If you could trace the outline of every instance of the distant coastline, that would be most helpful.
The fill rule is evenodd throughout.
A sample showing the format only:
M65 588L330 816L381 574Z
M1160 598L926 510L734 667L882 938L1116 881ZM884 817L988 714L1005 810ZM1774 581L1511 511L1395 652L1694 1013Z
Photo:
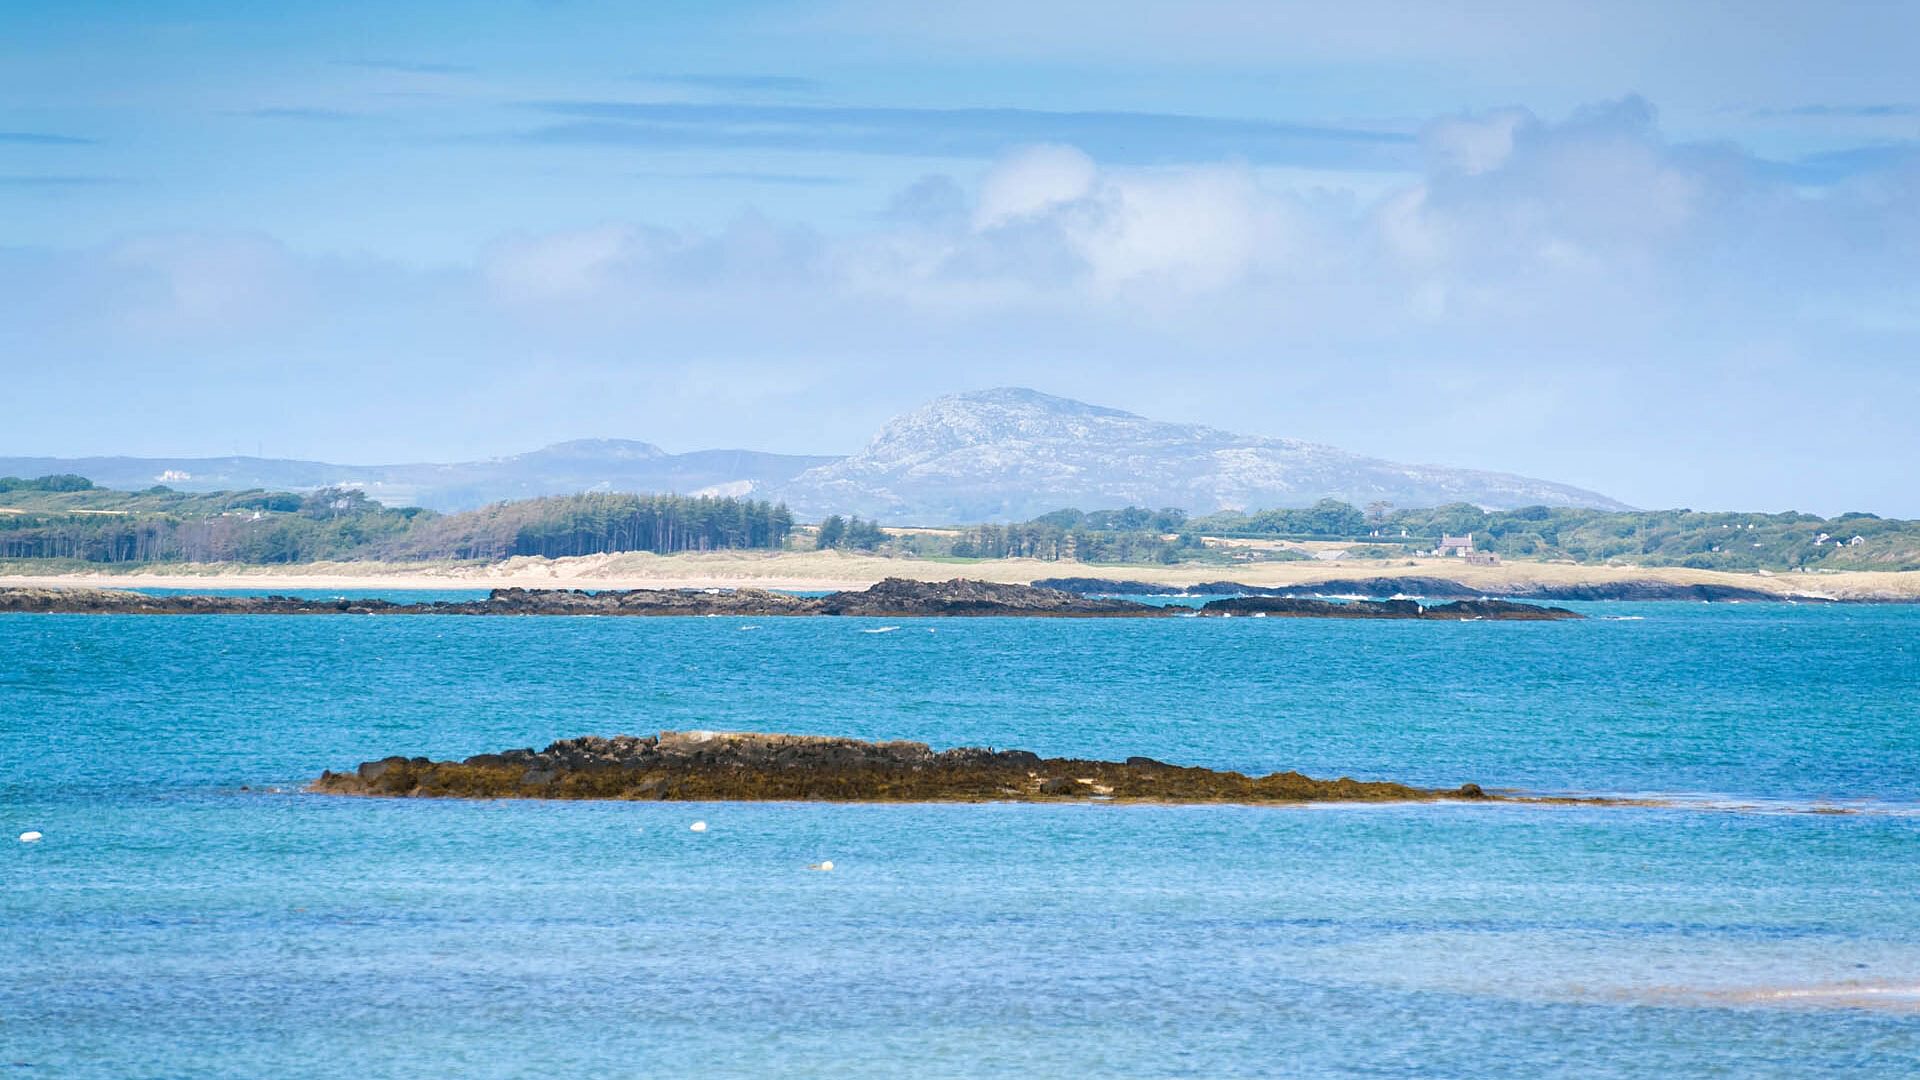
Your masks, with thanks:
M1579 565L1511 560L1494 566L1470 565L1457 558L1275 562L1237 566L1068 564L1031 559L941 560L890 557L830 550L705 552L668 555L633 553L555 558L519 557L492 563L419 563L329 562L272 566L221 564L151 564L126 570L37 573L0 572L0 586L193 589L368 590L452 590L510 588L756 588L809 591L857 590L893 576L935 582L956 577L1020 585L1069 576L1163 585L1172 591L1225 579L1261 588L1303 587L1361 579L1445 579L1490 596L1533 595L1536 590L1646 582L1743 590L1790 600L1920 602L1920 571L1851 571L1835 573L1743 573L1671 567Z
M217 615L554 616L730 616L765 617L859 616L890 618L994 616L1072 618L1162 618L1179 615L1386 620L1552 621L1584 618L1568 609L1491 599L1463 599L1424 605L1411 599L1333 601L1328 599L1263 596L1228 597L1210 600L1196 610L1031 586L952 579L938 584L891 577L866 589L805 596L759 589L647 589L633 590L497 589L483 599L406 602L366 598L315 599L279 595L151 594L121 590L0 587L0 613L167 616Z

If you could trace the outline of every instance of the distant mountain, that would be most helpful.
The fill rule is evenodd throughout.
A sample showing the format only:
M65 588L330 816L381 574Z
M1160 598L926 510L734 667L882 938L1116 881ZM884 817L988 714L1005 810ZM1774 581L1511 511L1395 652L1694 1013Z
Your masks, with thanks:
M1090 509L1127 506L1178 507L1193 513L1306 505L1324 497L1362 506L1380 499L1405 508L1464 502L1500 509L1539 505L1625 509L1625 504L1591 491L1514 475L1426 465L1402 465L1298 440L1243 436L1199 425L1168 423L1024 389L1004 388L943 397L891 421L859 454L805 471L775 492L804 518L830 512L855 512L892 522L935 523L1027 519L1063 506Z
M596 490L736 495L785 500L803 520L851 512L893 523L932 524L1024 520L1058 508L1178 507L1193 513L1305 505L1330 496L1360 506L1381 499L1407 509L1463 501L1494 509L1539 505L1625 509L1624 504L1588 490L1507 474L1424 465L1402 465L1298 440L1242 436L1199 425L1168 423L1016 387L945 396L889 422L864 449L848 458L718 450L671 454L647 442L602 439L571 441L508 457L466 463L357 466L262 458L0 458L0 475L80 474L105 487L137 490L160 484L188 491L255 488L303 490L332 485L357 486L384 503L456 511L508 499Z
M839 460L833 457L772 454L745 450L710 450L674 455L645 442L598 439L565 442L520 455L465 463L356 466L307 461L248 457L194 458L0 458L0 475L34 476L68 472L85 476L102 486L137 491L160 483L184 491L260 488L302 490L334 485L358 487L388 505L418 505L444 511L464 510L508 499L596 490L744 495L782 484L809 468Z

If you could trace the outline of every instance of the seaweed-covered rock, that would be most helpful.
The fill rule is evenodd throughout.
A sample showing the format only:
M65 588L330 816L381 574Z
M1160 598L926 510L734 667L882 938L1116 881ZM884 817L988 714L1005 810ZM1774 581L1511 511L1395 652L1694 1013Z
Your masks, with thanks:
M1580 619L1585 617L1567 609L1497 600L1468 600L1425 606L1411 599L1338 601L1290 597L1248 596L1209 601L1199 610L1202 616L1247 615L1358 619L1510 620L1529 621Z
M1317 780L1292 771L1254 778L1241 773L1173 765L1140 756L1121 762L1042 758L1028 751L967 747L936 751L924 743L758 733L697 731L561 740L542 750L476 755L460 762L394 756L368 763L352 773L325 772L311 787L323 793L425 797L518 797L645 800L984 801L1052 801L1097 798L1128 801L1273 803L1328 800L1371 801L1488 797L1474 785L1444 792L1379 781Z
M111 614L446 615L479 616L864 616L889 618L974 616L1159 618L1190 612L1111 598L1097 598L1055 589L957 579L937 583L888 578L865 590L837 592L823 597L804 597L755 589L653 589L592 592L556 589L495 589L485 600L405 603L366 599L304 599L284 596L148 595L129 591L84 589L0 588L0 612ZM1575 618L1572 612L1477 599L1425 609L1410 600L1334 602L1306 598L1255 596L1211 600L1202 614L1254 614L1356 618Z
M936 583L889 577L863 591L834 593L818 600L818 609L822 614L884 617L978 615L1158 616L1165 613L1159 608L1123 600L1090 598L1062 590L960 579Z

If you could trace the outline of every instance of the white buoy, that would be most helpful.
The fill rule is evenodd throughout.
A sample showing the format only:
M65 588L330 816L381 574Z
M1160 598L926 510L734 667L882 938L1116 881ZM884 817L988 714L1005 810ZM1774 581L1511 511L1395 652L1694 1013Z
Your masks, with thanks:
M810 865L808 869L813 871L830 872L834 869L834 863L830 860L824 860L822 862Z
M692 832L706 832L708 828L706 821L699 820L692 823L689 827Z
M36 831L27 831L20 834L18 838L21 843L34 843L40 841L43 837L43 833Z

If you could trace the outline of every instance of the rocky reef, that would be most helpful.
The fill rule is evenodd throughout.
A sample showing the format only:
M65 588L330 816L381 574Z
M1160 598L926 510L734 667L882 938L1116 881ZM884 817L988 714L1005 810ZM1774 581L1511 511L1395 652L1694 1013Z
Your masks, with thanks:
M285 596L151 595L131 591L99 589L0 588L0 612L107 614L280 614L708 616L867 616L890 617L953 616L1161 616L1160 608L1127 601L1093 598L1058 590L956 579L940 583L889 578L867 589L807 597L758 589L650 589L594 591L510 588L493 590L485 600L402 603L376 599L305 599Z
M1211 600L1201 607L1200 615L1238 615L1364 619L1486 620L1533 621L1580 619L1585 617L1567 609L1498 600L1464 600L1426 606L1412 600L1368 600L1336 601L1287 597L1250 596Z
M1037 580L1034 585L1086 595L1169 595L1210 596L1233 595L1303 597L1342 595L1378 597L1413 596L1437 600L1482 598L1491 594L1506 599L1557 601L1770 601L1835 602L1828 598L1713 583L1681 583L1653 580L1631 580L1569 584L1516 582L1493 589L1475 587L1450 579L1415 575L1333 579L1287 586L1258 586L1229 581L1214 581L1183 586L1124 579L1066 577Z
M1192 612L1041 587L955 579L940 583L888 578L867 589L807 597L756 589L658 589L587 591L550 589L496 589L485 600L400 603L375 599L306 599L283 596L151 595L121 590L84 589L0 588L0 613L137 614L413 615L790 616L945 617L972 616L1070 617L1161 617ZM1507 619L1578 618L1573 612L1480 600L1472 613L1448 604L1425 609L1406 600L1378 604L1291 600L1263 612L1303 617L1376 618L1484 618ZM1199 611L1203 615L1252 614L1259 609L1239 607L1245 597L1210 602Z
M936 752L925 743L757 733L662 732L656 736L583 737L554 742L544 750L518 749L447 762L397 756L361 764L354 772L324 772L309 790L330 794L417 797L725 801L968 802L987 801L1065 802L1091 799L1167 803L1293 803L1323 801L1493 800L1474 783L1444 791L1379 781L1313 779L1293 771L1260 776L1175 765L1140 756L1120 762L1039 757L1027 751L962 747Z

